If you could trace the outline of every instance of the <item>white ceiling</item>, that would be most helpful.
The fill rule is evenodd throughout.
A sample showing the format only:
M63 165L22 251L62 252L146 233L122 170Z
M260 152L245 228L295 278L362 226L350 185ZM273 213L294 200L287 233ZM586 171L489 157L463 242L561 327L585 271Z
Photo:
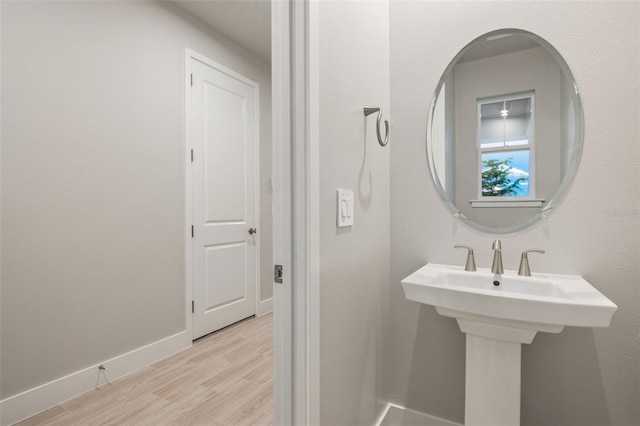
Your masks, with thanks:
M271 0L202 0L198 1L184 0L174 0L173 3L190 14L194 16L224 36L234 41L243 47L266 61L270 62L271 52Z

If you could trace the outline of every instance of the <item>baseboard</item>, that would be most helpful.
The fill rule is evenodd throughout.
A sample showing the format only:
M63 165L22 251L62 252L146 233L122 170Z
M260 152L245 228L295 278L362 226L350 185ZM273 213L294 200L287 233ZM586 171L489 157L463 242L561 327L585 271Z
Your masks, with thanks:
M259 317L273 311L273 298L270 298L263 301L258 302L256 312L256 317Z
M97 386L104 384L107 378L112 381L190 347L192 343L186 331L184 331L132 351L102 362L53 381L31 389L0 401L0 426L10 425L93 389ZM98 367L102 363L107 369L105 373L101 373Z
M405 408L395 404L388 403L382 413L375 425L376 426L462 426L462 425L448 420L433 416L413 410Z

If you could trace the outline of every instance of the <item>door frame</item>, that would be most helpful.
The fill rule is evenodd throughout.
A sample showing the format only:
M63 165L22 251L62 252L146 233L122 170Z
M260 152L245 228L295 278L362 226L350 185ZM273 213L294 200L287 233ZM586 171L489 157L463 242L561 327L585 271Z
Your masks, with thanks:
M274 263L284 265L283 283L274 286L274 339L275 343L274 398L275 402L274 425L319 425L320 398L319 285L319 109L318 64L319 53L318 32L318 2L306 0L272 1L272 68L273 120L274 226Z
M260 119L261 115L260 104L260 84L192 49L185 47L185 54L185 186L185 261L186 305L185 309L186 319L185 325L189 338L193 342L193 321L192 306L194 281L193 276L193 252L191 231L193 207L193 188L191 147L191 76L192 70L191 61L196 60L205 64L244 83L253 88L255 96L256 119L254 157L254 213L253 222L256 229L261 230L260 215L260 192L261 188L260 159L261 147L260 140ZM260 238L259 234L256 243L255 263L256 277L254 292L254 315L258 315L261 296L261 261Z

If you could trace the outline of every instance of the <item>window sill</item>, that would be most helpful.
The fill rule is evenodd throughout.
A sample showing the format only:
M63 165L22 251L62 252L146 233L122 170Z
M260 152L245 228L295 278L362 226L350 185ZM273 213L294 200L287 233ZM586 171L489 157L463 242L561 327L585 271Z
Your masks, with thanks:
M506 200L502 199L500 200L472 200L470 201L472 208L494 208L498 207L503 208L537 208L542 207L544 201L543 199L511 200Z

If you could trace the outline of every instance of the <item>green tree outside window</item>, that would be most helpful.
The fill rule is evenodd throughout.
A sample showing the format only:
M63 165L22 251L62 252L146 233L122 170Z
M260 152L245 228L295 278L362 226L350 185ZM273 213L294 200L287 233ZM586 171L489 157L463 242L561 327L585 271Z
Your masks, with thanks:
M491 159L482 161L483 170L481 174L482 184L482 196L508 196L515 195L520 187L520 183L528 179L524 177L520 177L513 180L509 178L512 169L510 161L511 157L503 160Z

